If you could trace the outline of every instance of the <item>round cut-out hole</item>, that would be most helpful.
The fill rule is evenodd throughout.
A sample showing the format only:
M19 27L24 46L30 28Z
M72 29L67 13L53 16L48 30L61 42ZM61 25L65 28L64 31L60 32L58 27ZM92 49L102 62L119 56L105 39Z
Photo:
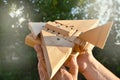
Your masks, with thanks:
M47 28L47 32L49 29L50 28Z
M57 40L60 40L60 38L57 38Z

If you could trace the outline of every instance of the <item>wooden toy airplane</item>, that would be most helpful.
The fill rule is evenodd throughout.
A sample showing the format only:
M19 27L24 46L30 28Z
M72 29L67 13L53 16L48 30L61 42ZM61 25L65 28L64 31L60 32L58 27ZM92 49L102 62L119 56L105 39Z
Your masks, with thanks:
M53 22L50 21L45 23L39 22L30 22L29 24L29 28L31 31L31 33L30 34L26 36L25 43L30 46L32 47L36 44L40 44L43 50L45 61L46 66L49 79L52 79L55 74L68 58L72 51L76 51L80 52L85 49L87 44L90 43L100 48L103 48L107 39L109 33L112 25L113 24L112 22L108 22L108 23L99 27L97 27L99 22L99 20L56 20ZM82 49L80 50L76 47L81 47Z

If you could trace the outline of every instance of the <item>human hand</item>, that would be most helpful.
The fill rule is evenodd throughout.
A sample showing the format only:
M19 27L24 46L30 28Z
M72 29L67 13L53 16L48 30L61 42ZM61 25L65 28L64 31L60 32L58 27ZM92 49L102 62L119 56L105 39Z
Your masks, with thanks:
M79 70L79 72L83 73L86 69L88 67L88 63L89 63L90 61L91 63L94 58L92 54L92 50L94 47L95 46L89 43L86 45L85 51L81 52L77 59Z
M46 68L46 66L44 58L43 52L40 45L35 45L34 48L37 53L38 63L38 71L40 79L41 80L49 80Z
M72 54L66 62L60 69L53 78L53 80L77 80L78 70L77 58L77 54ZM44 58L42 50L40 46L39 45L35 45L34 48L37 53L38 61L39 61L38 64L38 71L40 76L40 80L49 80L47 72ZM68 71L65 67L69 68L69 69Z
M55 80L77 80L78 72L78 68L77 59L78 53L74 54L71 54L67 61L65 63L60 69L55 76ZM68 70L65 68L66 66L68 69Z
M77 59L78 64L79 68L79 72L81 72L87 80L119 80L119 78L117 77L111 72L106 68L98 61L94 58L92 54L92 50L94 46L92 44L88 44L88 45L85 51L81 53L80 54Z

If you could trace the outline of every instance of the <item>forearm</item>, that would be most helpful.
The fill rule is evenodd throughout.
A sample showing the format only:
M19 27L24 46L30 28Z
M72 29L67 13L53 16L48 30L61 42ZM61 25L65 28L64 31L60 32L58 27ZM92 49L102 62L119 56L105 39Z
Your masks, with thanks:
M83 74L87 80L119 80L119 78L118 78L111 72L100 63L94 58L92 58L87 62L87 66L84 72L83 73Z

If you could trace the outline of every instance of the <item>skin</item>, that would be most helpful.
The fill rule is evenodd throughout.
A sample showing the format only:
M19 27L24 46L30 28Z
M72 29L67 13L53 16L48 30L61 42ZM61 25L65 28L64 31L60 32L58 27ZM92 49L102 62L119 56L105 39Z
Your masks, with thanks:
M78 69L77 58L78 54L73 54L75 55L71 55L68 60L60 69L56 74L52 80L77 80L78 73ZM40 46L39 45L35 45L34 48L37 53L38 61L38 71L40 76L40 80L50 80L48 78L47 71L45 65L46 67L45 63L42 50ZM66 70L65 66L66 67L70 68L68 69L70 70Z
M92 54L92 50L94 46L92 44L88 44L86 47L86 50L82 51L84 52L79 52L79 56L78 53L74 54L72 54L69 58L56 74L52 80L77 80L78 72L82 73L85 77L88 80L120 80L118 77L117 77L111 72L101 64L101 63L96 60ZM40 76L40 80L49 80L48 77L45 65L44 63L45 63L42 50L40 46L39 45L35 45L34 48L37 53L38 61L38 71ZM68 67L69 69L68 71L65 67Z
M94 46L91 44L90 43L87 47L87 50L83 52L78 56L77 60L79 68L79 72L80 72L84 75L87 80L120 80L118 77L117 77L111 72L106 68L98 61L96 60L92 54L92 50Z

